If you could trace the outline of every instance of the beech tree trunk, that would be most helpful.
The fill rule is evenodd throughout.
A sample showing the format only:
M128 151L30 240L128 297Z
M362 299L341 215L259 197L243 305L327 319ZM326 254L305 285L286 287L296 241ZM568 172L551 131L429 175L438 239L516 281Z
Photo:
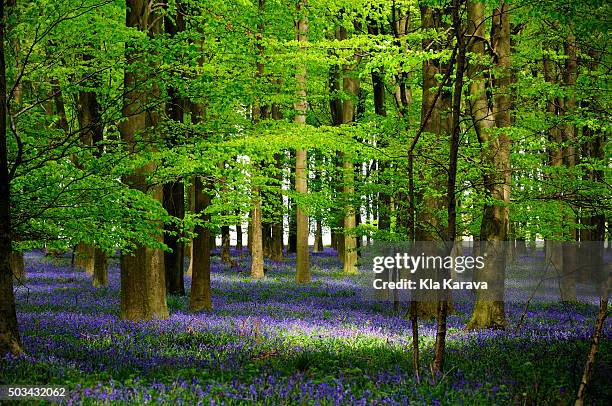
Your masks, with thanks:
M188 184L187 197L188 201L187 205L190 212L193 213L195 212L195 203L194 186L194 182L192 178ZM184 246L186 254L189 258L189 263L187 273L187 275L192 275L193 267L193 239L190 239L189 243ZM193 232L193 228L189 231Z
M237 240L236 241L236 248L239 252L243 250L243 235L242 223L240 222L236 224L236 236ZM236 214L239 215L239 213Z
M17 251L13 251L10 258L13 275L15 282L20 283L25 282L25 269L24 256L23 252Z
M297 221L296 223L297 215L297 205L295 199L289 198L288 201L288 242L287 253L297 253ZM296 182L295 173L295 163L290 170L290 184L295 186ZM290 151L290 156L295 159L295 153Z
M493 111L490 112L481 68L473 63L469 90L472 100L470 107L475 129L483 148L482 155L487 169L484 174L485 193L492 203L485 203L480 233L481 247L481 255L489 257L484 267L476 273L478 280L487 282L490 288L487 292L479 289L476 293L476 301L467 329L496 328L505 328L505 320L503 294L506 256L503 248L507 241L509 218L508 204L510 200L510 138L505 131L494 137L490 134L493 127L503 128L510 126L510 112L511 102L509 90L510 80L510 40L509 7L504 1L493 13L491 43L494 47L495 61L498 68L498 73L494 80L495 93L493 103ZM472 53L485 56L485 43L478 38L484 38L484 7L482 3L468 2L468 35L472 34L476 36L472 41Z
M461 10L462 0L452 0L452 17L454 34L456 38L457 55L452 111L452 129L449 153L449 166L447 188L447 211L448 223L446 255L452 255L457 232L457 224L456 182L458 159L458 154L461 135L461 105L464 76L466 52L465 40L461 23ZM434 359L432 365L434 373L443 371L445 359L445 353L447 326L447 315L450 298L450 291L444 290L438 306L436 333L434 349ZM442 269L445 279L451 277L450 270Z
M164 263L164 255L162 250L137 245L135 251L121 254L121 318L133 320L164 319L168 317ZM142 109L147 103L147 95L142 90L142 83L150 78L134 69L142 59L139 50L126 48L126 58L128 65L124 74L124 100L123 115L125 119L119 126L122 140L133 153L136 149L136 135L155 126L156 113ZM161 31L161 22L157 13L149 9L149 2L144 0L126 0L127 11L126 16L126 25L148 33L151 37ZM144 166L122 180L129 186L146 193L161 202L163 197L163 192L159 186L147 189L146 178L155 168L153 163ZM159 236L160 242L163 237Z
M101 115L101 108L95 91L80 91L78 97L77 117L79 122L81 143L86 147L92 148L94 157L100 158L104 151L103 143L104 137L104 127ZM81 243L77 245L75 261L75 265L84 269L86 273L94 276L93 282L94 286L106 286L108 278L107 275L107 265L106 252L92 245ZM94 76L94 86L99 87L99 78ZM91 56L85 55L84 60L90 60Z
M448 135L450 131L450 93L446 90L440 89L441 84L437 76L443 74L448 67L442 61L434 59L428 59L423 62L423 94L421 106L421 125L425 134ZM441 239L441 221L438 213L446 208L445 199L441 197L445 192L446 175L444 171L436 170L432 175L431 186L435 191L434 195L423 196L424 204L416 215L415 234L417 241L433 241ZM443 26L443 10L424 6L421 9L421 19L423 29L431 29L440 30ZM435 315L438 305L434 304L426 309L420 305L419 313ZM440 48L430 39L424 39L422 45L423 49ZM433 165L426 161L424 165ZM399 205L401 210L402 203L400 200Z
M379 207L378 214L378 230L382 231L389 232L391 223L390 216L390 207L391 197L386 189L389 183L384 172L388 169L389 164L384 161L378 161L379 179L378 184L386 188L378 194ZM375 114L385 118L387 114L385 102L385 93L384 72L374 69L371 73L374 107ZM371 35L379 35L382 31L379 26L379 22L373 22L369 25L368 30ZM386 139L378 139L378 146L383 149L389 145Z
M166 224L166 231L169 231L164 236L164 242L171 251L164 251L166 285L167 293L185 296L184 275L184 259L185 254L184 243L180 241L181 235L179 229L174 223ZM164 194L163 205L169 215L183 220L185 212L185 193L183 181L179 179L164 184ZM177 89L170 87L168 91L170 100L167 106L167 116L176 123L182 124L184 120L185 101L178 93ZM167 15L164 20L166 32L171 39L186 28L182 1L176 1L177 13L171 18ZM176 144L176 135L170 134L168 141L171 145Z
M253 190L254 199L255 199L252 211L252 221L251 225L252 229L251 254L252 259L251 264L251 277L254 279L260 279L264 277L263 241L262 232L262 209L260 192L259 187L254 187Z
M282 186L279 186L278 191L272 195L272 206L274 207L274 211L271 224L271 248L270 257L272 260L279 261L283 259L283 205ZM283 177L282 171L283 167L280 154L275 154L275 166L277 173L275 177L279 185L282 185ZM278 105L272 105L272 118L278 120L282 118Z
M344 235L343 254L344 272L352 274L357 272L357 251L356 224L356 213L353 201L354 198L355 168L352 157L342 153L340 155L342 164L343 192L345 200L343 223ZM354 76L353 67L346 65L343 68L343 91L349 97L342 102L341 119L342 124L350 124L355 121L356 107L355 103L358 99L359 93L360 82L358 78ZM342 26L338 31L337 39L344 41L347 37L346 29ZM358 63L358 58L355 56L355 63Z
M562 239L562 233L556 233L545 240L545 261L549 271L553 274L562 274L564 269L562 244L558 241ZM548 164L552 167L561 167L563 164L563 157L562 134L559 126L555 125L548 131ZM553 63L549 58L545 58L543 63L544 71L544 78L546 82L551 83L557 82L555 71ZM559 113L560 100L555 97L546 101L546 110L549 116L556 118ZM564 203L558 202L559 206Z
M105 251L99 248L95 248L94 257L93 287L104 287L108 286L108 261L107 256Z
M409 237L414 235L415 241L441 241L441 223L439 213L446 207L445 200L442 196L446 193L445 183L446 183L445 173L438 170L432 174L433 179L428 182L435 193L428 195L415 196L414 187L414 172L410 173L411 168L409 168L409 182L410 196L406 199L405 194L399 194L397 205L398 214L397 219L400 224L409 229ZM436 59L428 59L423 62L422 70L423 80L423 93L421 107L420 123L424 134L433 134L440 138L449 134L450 96L447 90L443 90L438 76L445 73L445 64ZM420 6L422 29L437 30L443 29L443 10L426 6ZM438 316L439 304L437 300L421 298L417 294L417 316L424 319L431 319ZM422 44L423 49L438 49L439 45L435 44L432 39L423 39ZM419 209L412 199L416 200L420 199L424 202ZM409 201L409 209L405 208L407 200ZM421 181L426 181L421 174ZM431 165L424 161L423 165ZM408 217L403 213L408 212ZM422 153L416 153L417 157Z
M560 291L561 301L566 302L577 302L576 289L577 253L576 243L564 244L563 253L563 268L560 286ZM566 56L565 69L563 76L564 85L567 89L571 89L575 88L578 73L577 68L577 50L576 39L574 35L570 33L565 42L565 52ZM574 146L577 144L576 133L576 124L569 122L562 126L562 138L564 146L563 151L563 164L570 170L576 166L577 162L578 149ZM568 238L572 243L577 241L577 231L576 227L577 219L573 212L578 212L574 206L574 210L566 215L563 222L570 227ZM567 120L571 121L576 107L576 99L574 95L566 95L563 101L563 109L562 113L566 116Z
M189 308L193 311L212 310L211 274L210 257L212 247L211 246L210 230L205 226L198 224L194 229L195 236L193 240L192 286L191 288ZM204 212L211 203L211 197L208 191L204 190L204 186L202 180L199 176L194 176L194 211L204 223L210 223L210 215Z
M340 70L338 65L331 65L329 73L329 94L330 92L329 102L331 117L331 125L338 126L342 124L343 101L340 97L341 86L340 83ZM344 261L344 254L343 217L342 210L334 209L332 213L333 217L331 224L331 246L337 253L339 259ZM337 152L335 159L336 173L332 173L329 181L333 184L334 200L339 200L342 192L342 174L343 174L341 153ZM340 29L337 27L334 34L336 39L340 39Z
M10 189L10 181L8 168L7 123L7 90L5 56L5 45L6 25L5 4L3 0L0 4L0 355L11 353L16 355L23 353L18 327L15 306L15 299L13 289L13 276L10 259L12 250L12 236L10 208L11 204Z
M297 205L296 212L296 234L297 242L296 246L297 254L296 267L297 265L296 280L299 283L305 283L310 282L311 278L309 261L308 242L309 233L308 216L301 205ZM295 105L296 114L294 120L297 124L304 126L306 122L307 105L306 84L306 66L300 66L296 74L296 79L298 86L297 94L298 100ZM296 151L295 180L295 187L296 193L305 195L308 191L307 180L307 151L301 149ZM306 0L298 0L297 5L298 20L297 23L297 42L307 42L307 36L308 28L306 16L304 14L306 11Z
M313 252L321 252L324 250L323 241L323 235L322 224L321 220L317 219L316 222L315 235L315 239L313 248Z
M227 224L221 227L221 236L222 240L221 251L221 261L224 263L229 264L231 260L230 249L230 228Z
M355 210L354 206L350 201L354 194L354 168L352 159L346 157L343 164L344 174L344 183L343 192L348 200L348 202L345 207L344 224L344 264L343 268L344 272L352 274L357 272L357 241L355 233L356 227L356 223ZM344 104L346 106L348 104L346 100Z

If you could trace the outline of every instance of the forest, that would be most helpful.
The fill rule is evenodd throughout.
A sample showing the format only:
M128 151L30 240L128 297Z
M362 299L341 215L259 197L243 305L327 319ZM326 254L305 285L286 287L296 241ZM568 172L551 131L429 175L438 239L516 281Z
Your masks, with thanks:
M607 319L612 281L611 2L599 0L0 0L0 402L87 404L444 405L607 405L612 397L612 327Z

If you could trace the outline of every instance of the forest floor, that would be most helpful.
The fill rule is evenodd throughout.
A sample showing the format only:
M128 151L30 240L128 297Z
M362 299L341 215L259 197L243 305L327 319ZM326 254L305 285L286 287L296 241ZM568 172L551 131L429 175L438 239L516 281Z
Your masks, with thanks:
M597 308L592 305L566 305L555 303L531 303L522 331L513 333L525 304L507 304L508 331L463 332L472 305L457 300L449 320L446 373L434 381L426 370L417 385L412 371L410 322L394 312L388 304L362 302L356 293L358 280L342 274L342 266L330 250L311 256L313 283L304 286L294 283L295 257L289 256L284 262L267 262L267 277L259 282L249 280L249 258L232 251L239 269L224 267L214 256L212 281L214 312L193 314L187 311L188 297L168 297L169 320L139 323L119 320L119 272L117 259L111 261L108 288L94 288L88 275L70 267L70 257L55 259L32 253L26 254L27 285L17 287L17 310L26 356L0 358L0 383L68 385L67 403L130 402L154 402L178 404L342 404L487 404L548 405L571 404L581 377ZM607 322L600 345L595 373L589 389L588 404L606 404L612 397L612 327ZM424 321L420 324L422 363L425 370L431 361L435 321Z

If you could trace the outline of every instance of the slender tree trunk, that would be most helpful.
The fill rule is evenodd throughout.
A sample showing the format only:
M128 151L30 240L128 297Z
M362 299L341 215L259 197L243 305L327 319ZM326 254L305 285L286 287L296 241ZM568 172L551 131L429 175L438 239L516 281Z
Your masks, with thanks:
M271 232L272 228L270 222L262 220L262 236L263 256L269 258L271 257L272 243L272 236ZM270 193L262 193L263 196L265 196L266 203L268 203L264 205L269 208L270 200Z
M297 206L294 199L289 199L288 206L289 217L288 228L288 240L287 253L297 253L297 225L296 220Z
M591 343L580 384L578 390L575 401L575 406L583 406L585 403L586 390L591 379L594 370L597 350L602 331L604 327L605 321L608 315L609 309L608 303L610 286L612 282L612 269L607 269L608 278L600 299L599 309L595 324L594 332L591 339Z
M12 234L10 208L11 204L10 189L10 181L8 167L7 132L7 90L5 56L6 14L5 4L3 0L0 4L0 355L11 353L16 355L23 353L18 327L15 306L15 299L13 289L13 275L10 260L12 249Z
M308 217L302 205L297 205L296 213L297 257L297 266L296 279L298 283L306 283L311 281L308 246L308 240L309 232ZM296 81L298 85L297 95L298 99L294 106L296 111L294 121L300 125L305 126L307 109L306 80L307 71L305 66L300 66L296 74ZM307 178L307 151L301 149L296 151L295 180L295 189L297 194L305 195L308 193ZM305 15L306 9L306 0L298 0L297 5L298 20L296 26L297 30L296 34L298 43L307 42L308 23Z
M22 251L13 251L11 257L11 265L15 281L22 284L26 279L24 259L24 255ZM14 86L12 97L12 110L16 111L21 107L23 95L23 78L19 83ZM12 45L15 61L15 67L18 72L21 67L19 57L21 45L19 36L14 36L11 40L11 47ZM16 5L16 0L7 0L6 4L7 10ZM12 113L7 110L8 115ZM2 24L4 24L4 19L2 19ZM2 80L5 80L4 75ZM10 105L6 107L9 109Z
M77 116L81 132L80 136L82 144L86 147L93 148L93 157L100 158L104 151L103 143L104 137L104 128L101 115L101 110L96 91L79 91L78 100ZM76 256L76 265L81 267L89 274L94 276L93 282L94 286L106 286L108 278L106 274L107 272L107 260L105 251L88 244L81 243L77 245ZM100 87L99 78L94 77L94 87ZM86 55L83 60L90 60L92 56Z
M356 213L355 206L353 202L355 189L354 183L355 169L352 157L342 152L341 156L343 173L343 193L346 200L344 210L343 228L344 228L343 260L345 273L357 273L357 240L355 232L356 230ZM355 102L359 96L360 80L354 76L353 68L345 65L343 69L343 91L350 97L343 101L341 116L343 124L352 124L355 120ZM347 37L346 29L342 27L339 30L339 39L344 41ZM355 57L355 64L359 60Z
M262 223L261 219L262 215L262 205L259 187L254 187L253 190L254 203L252 211L252 223L251 225L252 229L251 254L252 258L251 267L251 277L254 279L260 279L264 277L263 241L262 232Z
M134 251L129 253L122 253L121 260L121 312L122 318L131 320L164 319L168 317L165 282L164 257L162 250L137 245ZM142 60L141 51L126 47L126 59L130 68L124 71L124 102L123 115L126 119L120 125L121 138L132 152L137 150L136 134L155 125L155 112L145 111L142 106L147 105L147 95L141 91L143 81L149 80L146 75L140 74L133 69ZM148 2L143 0L126 0L127 11L126 16L126 25L152 35L159 34L161 26L157 12L150 12ZM163 192L160 187L154 187L147 191L146 178L155 168L154 164L150 163L135 171L135 173L124 178L124 182L130 187L151 195L155 199L162 202Z
M236 243L236 247L237 251L241 252L243 249L243 236L242 223L240 219L239 221L236 225L236 239L237 237ZM238 216L241 214L237 210L236 215Z
M188 208L191 213L195 213L195 205L194 182L192 178L190 180L187 193L188 203ZM190 239L189 243L186 246L186 252L189 257L189 263L187 273L190 277L193 273L193 239ZM195 230L191 229L190 231L192 232Z
M324 249L323 240L323 236L322 221L319 219L317 219L316 222L315 236L315 240L313 250L313 252L322 252Z
M228 264L231 262L230 249L230 228L227 224L221 227L221 237L222 241L221 250L221 262Z
M391 197L387 189L390 186L385 173L389 165L387 161L378 160L379 178L379 183L384 189L378 193L378 199L380 203L378 213L378 230L386 232L390 232L390 227L391 223L390 216L390 203ZM387 114L385 102L385 94L384 73L374 69L371 74L372 79L374 106L375 114L385 118ZM380 31L377 22L370 24L369 29L370 35L379 35ZM387 139L381 138L378 142L378 147L383 148L388 146Z
M282 185L283 178L282 169L283 168L280 154L275 154L275 166L277 173L275 177L279 185L278 191L272 195L272 204L275 209L271 224L271 252L270 256L272 260L279 261L283 259L283 206ZM272 118L278 120L282 119L278 105L272 105Z
M563 271L560 285L561 301L566 302L577 302L576 289L577 253L576 243L564 244L563 253ZM571 92L576 85L577 75L577 50L576 39L574 35L570 33L567 38L565 44L565 53L567 57L565 64L565 71L563 77L564 86ZM575 146L577 144L576 135L576 125L572 123L566 123L562 128L562 138L564 146L563 151L563 163L570 171L576 166L577 162L578 150ZM576 224L577 222L576 216L572 213L579 210L574 206L571 214L567 214L564 219L564 223L570 226L569 234L568 236L570 241L574 242L578 241ZM563 114L570 120L575 111L576 105L576 99L574 95L567 95L564 100L563 107ZM574 177L570 172L569 176Z
M331 115L331 122L332 126L338 126L342 124L343 108L343 102L340 96L341 89L340 80L340 69L338 65L331 65L329 73L329 87L330 99L329 103ZM338 259L344 260L343 212L335 208L332 212L333 216L331 223L331 233L332 247L337 253ZM330 181L334 186L333 189L335 194L334 199L339 200L342 193L343 172L342 165L342 154L338 151L335 158L336 173L331 174ZM334 35L337 40L342 39L340 28L336 28Z
M447 188L447 206L448 230L446 239L447 243L447 255L451 255L456 237L457 214L456 209L456 184L458 153L461 134L460 122L461 118L461 105L466 53L465 40L461 23L461 0L453 0L452 11L453 29L456 37L457 57L452 109L453 125L451 137L449 156L449 166ZM450 292L445 290L442 294L438 307L437 323L434 360L432 366L433 372L442 372L444 367L447 323L448 304L450 300ZM443 269L444 279L451 277L448 269Z
M263 224L263 199L267 197L263 195L259 184L253 179L254 184L252 187L253 203L251 221L251 277L254 279L260 279L264 277L264 260L265 250L268 248L267 254L269 254L269 246L270 230L268 226ZM265 29L263 21L263 17L265 12L265 0L259 0L258 6L259 20L257 27L257 47L258 51L257 70L256 76L260 82L263 80L264 70L264 54L263 37ZM261 100L257 100L253 115L255 123L268 118L268 106L261 102ZM254 173L256 174L260 166L254 163L253 168Z
M164 251L164 258L166 285L167 293L181 296L185 295L184 278L184 246L183 242L179 241L181 237L179 228L174 225L166 225L166 230L174 234L164 234L164 242L172 251ZM165 184L163 187L164 194L163 205L169 215L180 219L184 218L184 184L180 181L175 181Z
M249 213L249 219L247 229L247 248L250 254L252 251L253 229L252 227L253 219L253 210L251 209Z
M297 225L296 220L297 206L294 198L288 198L288 242L287 253L297 253ZM291 185L295 188L296 179L295 176L295 162L290 169L289 180ZM295 158L295 152L290 150L290 162Z
M168 223L165 230L169 232L164 235L164 242L171 251L164 251L164 258L166 285L167 293L185 296L184 277L184 243L180 241L180 229L173 223ZM178 179L164 185L164 193L163 206L169 215L182 220L185 213L184 183ZM181 125L184 120L185 100L178 93L177 89L170 87L168 91L170 99L167 109L168 118ZM176 1L177 13L172 18L165 16L165 30L171 39L186 28L182 1ZM168 138L170 145L177 144L176 135L171 134Z
M562 237L562 233L555 233L554 238L551 236L547 237L545 243L545 259L546 265L553 274L558 272L560 276L564 269L563 260L563 252L559 241ZM563 164L562 134L559 127L555 124L548 132L548 144L549 148L548 153L549 165L552 167L561 167ZM545 58L543 63L545 81L549 83L555 83L557 80L555 75L553 62L549 58ZM560 102L558 98L552 98L546 101L546 108L548 115L555 120L559 113ZM557 202L558 205L562 205L562 202ZM555 176L554 171L552 176Z

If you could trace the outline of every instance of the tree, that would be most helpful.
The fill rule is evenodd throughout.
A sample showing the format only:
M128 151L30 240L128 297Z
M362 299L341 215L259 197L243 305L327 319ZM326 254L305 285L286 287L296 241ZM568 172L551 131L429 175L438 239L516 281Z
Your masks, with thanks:
M0 298L0 345L0 354L12 353L16 355L22 353L21 341L18 329L13 288L13 275L10 260L12 249L11 208L10 180L8 162L7 133L7 122L6 118L8 112L5 49L6 21L6 14L7 8L4 1L0 1L0 8Z
M164 262L164 254L161 249L136 244L136 248L131 253L123 253L121 257L121 310L122 318L133 320L164 319L168 317ZM153 137L158 118L150 105L153 91L147 92L142 88L147 80L146 72L139 72L139 64L145 57L142 50L127 48L126 50L127 65L124 76L124 102L123 115L125 119L120 125L121 138L129 148L129 153L134 154L138 149L138 136ZM126 25L153 36L160 33L161 21L155 8L151 9L151 4L145 0L126 0L127 11L126 16ZM124 182L134 189L148 193L161 204L163 197L163 191L159 186L147 187L147 177L155 168L154 163L146 163L124 178Z
M100 158L104 152L104 125L101 115L101 108L96 91L100 87L99 78L94 75L91 88L80 90L78 94L78 104L77 108L78 118L81 134L81 143L87 149L91 149L94 158ZM91 273L93 277L93 284L96 288L108 285L108 265L106 252L101 247L81 242L77 247L77 259L79 259L81 267L85 268L86 272ZM83 59L86 61L92 61L91 55L85 55ZM88 79L84 77L85 85Z
M343 221L344 235L343 254L344 272L349 274L357 272L357 248L356 227L356 214L355 207L353 202L355 189L354 183L355 169L351 155L341 154L342 163L343 185L343 191L346 201L344 209L344 217ZM359 79L354 77L354 74L349 66L344 66L343 89L349 98L343 101L342 106L342 124L349 125L355 121L356 110L355 101L358 98L360 83ZM340 30L340 39L343 40L347 38L346 29L342 27Z
M164 254L166 289L169 294L185 295L184 278L184 244L181 239L181 232L176 222L166 224L166 232L164 236L164 242L168 249ZM179 220L184 219L185 209L185 192L184 183L179 178L164 184L163 189L163 206L169 215ZM168 91L169 101L167 105L167 112L168 118L178 125L183 124L186 101L179 93L175 86L169 86ZM176 15L170 16L167 11L164 20L165 30L171 41L179 33L186 29L185 14L186 10L182 2L177 1L176 6L177 10ZM171 146L179 144L177 136L171 132L168 142Z
M472 60L470 75L471 82L469 92L471 97L470 110L475 130L482 147L483 159L486 165L483 179L487 201L484 206L480 234L481 254L490 258L482 269L476 273L478 280L487 281L491 288L488 292L477 291L475 306L467 326L468 329L491 328L505 328L505 319L503 293L506 257L504 253L504 245L508 237L510 186L510 137L505 128L511 125L510 116L511 101L509 92L510 38L509 5L503 1L494 11L492 22L492 39L494 60L497 70L494 75L495 92L491 111L482 76L482 66ZM484 4L475 2L468 2L468 35L473 36L471 50L479 58L485 58L484 13ZM500 131L494 132L496 126Z
M297 262L296 279L298 283L309 283L311 278L310 273L308 243L309 230L308 221L308 216L303 207L299 203L296 210ZM294 120L299 126L304 126L306 122L307 105L306 92L306 66L297 67L296 80L298 84L297 95L298 99L295 104L296 114ZM296 152L295 177L295 190L297 194L305 195L308 191L307 180L307 151L299 148ZM298 0L296 8L298 15L298 20L296 23L296 34L298 43L307 41L308 26L305 14L305 0Z
M454 0L452 6L452 20L453 29L456 40L457 57L456 64L454 90L452 105L452 128L449 155L449 166L447 186L447 205L448 227L446 238L446 254L450 256L457 236L457 218L456 187L458 156L461 133L461 109L466 53L466 45L460 15L463 1L459 0ZM435 354L432 369L436 372L442 372L445 359L446 333L446 322L450 297L450 292L444 291L438 306L435 348ZM444 273L444 280L450 276L445 268Z
M194 179L194 186L195 214L200 216L200 221L196 226L194 230L195 236L193 239L192 285L189 306L190 310L195 311L208 310L212 310L212 297L210 279L210 261L211 243L210 232L207 226L211 216L205 210L210 206L211 200L209 193L204 187L201 177L197 176Z

